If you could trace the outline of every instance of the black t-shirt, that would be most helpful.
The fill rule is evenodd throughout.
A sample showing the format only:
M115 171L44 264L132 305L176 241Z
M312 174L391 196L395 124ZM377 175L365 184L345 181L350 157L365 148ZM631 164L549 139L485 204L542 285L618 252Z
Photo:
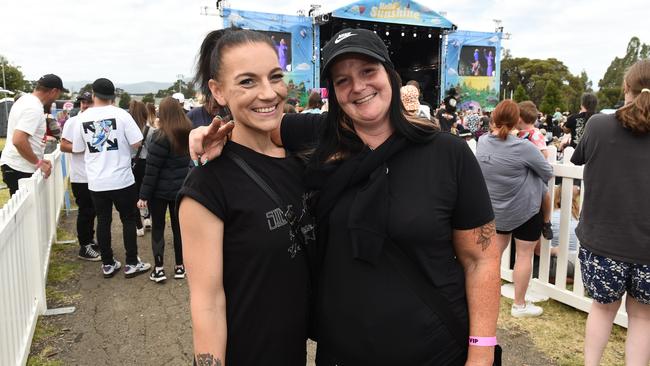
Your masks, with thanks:
M570 146L575 148L580 141L584 132L588 119L586 112L581 112L576 114L569 116L565 125L566 128L570 129L571 137L571 141Z
M308 149L314 148L317 142L319 135L327 117L327 113L321 114L284 114L281 125L281 137L283 146L289 151L298 152Z
M414 292L383 251L376 263L372 264L353 258L348 227L348 216L353 199L360 187L355 187L343 193L330 214L327 248L320 273L317 306L318 352L325 354L344 365L433 365L464 364L467 350L461 350L436 314L432 313ZM409 254L421 271L449 302L468 333L468 319L463 270L455 255L452 243L453 229L468 229L481 226L493 219L491 201L478 164L467 144L461 139L443 132L432 143L412 146L391 157L387 162L389 170L390 204L388 236ZM284 118L282 125L282 140L286 147L300 146L312 138L317 120L308 121L297 118Z
M227 151L233 151L244 159L286 203L294 207L294 212L300 214L304 206L302 181L303 167L296 157L275 158L260 154L231 141L226 144L223 155L199 169L192 169L178 197L187 196L199 202L224 222L223 262L223 281L226 298L227 324L227 340L226 357L230 365L256 365L271 364L304 366L306 358L306 336L309 280L307 262L302 247L293 257L289 226L281 210L244 171L225 155ZM310 231L306 223L302 231Z
M457 120L456 114L454 113L450 113L443 109L440 109L436 115L436 117L440 123L441 131L446 132L450 132L453 125Z
M201 126L206 126L210 124L215 116L209 113L204 106L200 106L202 107L194 108L187 113L187 117L189 118L192 123L194 129L195 128Z

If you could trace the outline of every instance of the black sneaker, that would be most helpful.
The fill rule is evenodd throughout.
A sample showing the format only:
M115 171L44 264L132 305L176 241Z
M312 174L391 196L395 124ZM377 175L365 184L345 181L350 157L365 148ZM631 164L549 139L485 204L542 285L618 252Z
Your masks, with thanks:
M92 244L88 244L81 247L79 251L78 258L89 261L99 261L101 260L101 256L99 252L98 252L94 249Z
M96 240L94 239L88 244L92 245L92 247L95 251L100 252L100 249L98 244Z
M177 279L184 279L185 277L185 272L184 265L176 265L174 271L174 278Z
M551 222L544 222L542 228L542 234L544 238L548 240L552 240L554 236Z
M159 269L159 270L154 268L154 269L150 274L149 279L157 283L163 282L167 279L163 268Z

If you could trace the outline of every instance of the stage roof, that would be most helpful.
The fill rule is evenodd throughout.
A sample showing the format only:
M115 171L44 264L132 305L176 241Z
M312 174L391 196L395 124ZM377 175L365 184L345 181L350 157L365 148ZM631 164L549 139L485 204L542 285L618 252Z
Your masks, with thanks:
M450 29L455 29L455 25L450 21L431 9L414 1L404 0L400 1L396 0L381 1L375 0L361 0L342 7L331 12L332 17L364 21L431 27Z

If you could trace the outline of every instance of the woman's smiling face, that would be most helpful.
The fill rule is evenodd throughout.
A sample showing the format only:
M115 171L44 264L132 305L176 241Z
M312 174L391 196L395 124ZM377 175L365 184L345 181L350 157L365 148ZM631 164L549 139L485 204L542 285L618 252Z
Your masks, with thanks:
M392 93L389 77L383 65L379 62L369 57L359 54L351 54L342 56L331 66L330 73L337 100L342 110L353 122L358 127L375 128L389 123L389 111Z
M268 44L260 42L253 42L227 48L223 54L221 62L221 69L216 81L211 80L210 88L215 98L219 104L228 106L235 122L256 130L267 132L274 130L279 126L282 117L284 105L287 97L287 89L275 50Z

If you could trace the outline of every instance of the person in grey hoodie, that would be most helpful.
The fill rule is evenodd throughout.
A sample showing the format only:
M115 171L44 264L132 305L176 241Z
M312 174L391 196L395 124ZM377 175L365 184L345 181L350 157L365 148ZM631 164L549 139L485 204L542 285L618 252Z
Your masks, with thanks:
M477 146L477 158L486 182L494 211L497 233L497 240L503 252L511 241L511 236L515 237L516 255L513 276L515 291L515 297L510 313L516 317L526 317L542 315L543 309L524 300L532 269L531 263L535 246L541 235L543 219L540 213L541 198L546 189L546 185L553 174L552 168L533 144L514 135L512 130L519 120L519 108L513 100L504 100L498 104L493 113L492 132L480 137Z

